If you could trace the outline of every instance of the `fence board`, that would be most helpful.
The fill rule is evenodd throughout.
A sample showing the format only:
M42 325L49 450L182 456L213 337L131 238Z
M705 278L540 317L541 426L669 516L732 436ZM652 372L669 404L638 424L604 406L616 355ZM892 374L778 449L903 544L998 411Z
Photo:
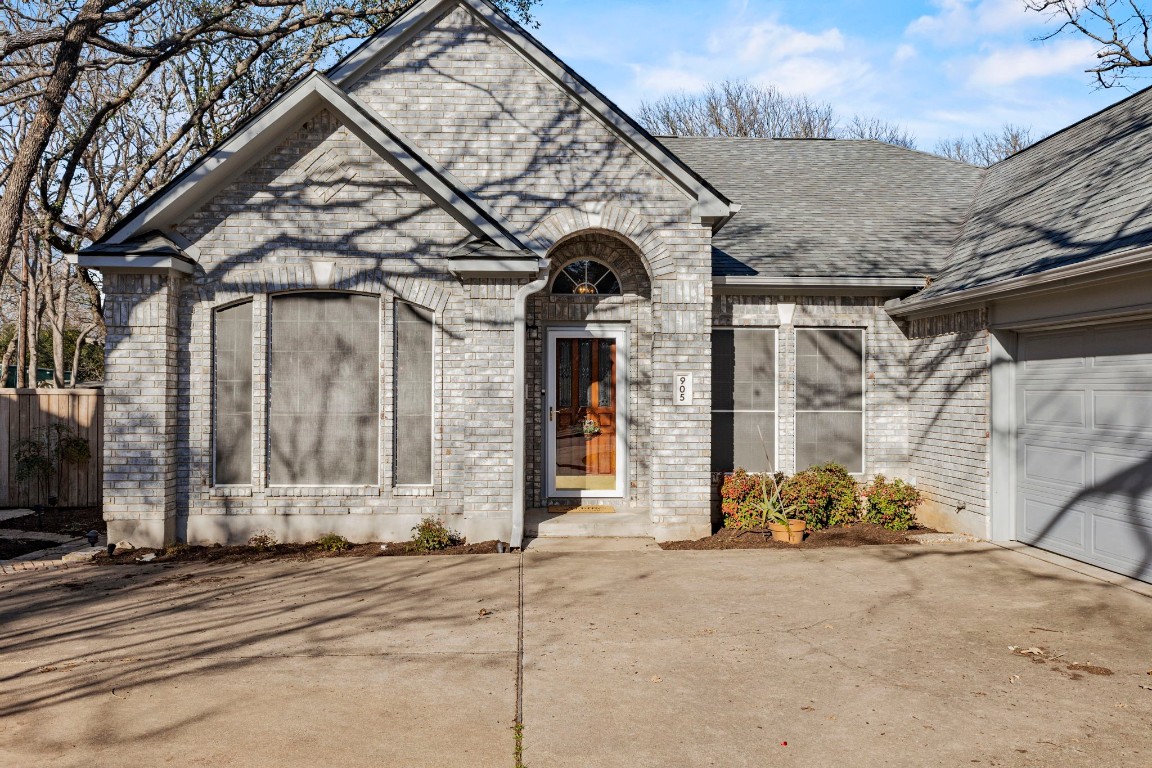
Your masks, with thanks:
M92 455L88 462L76 465L64 464L58 477L50 482L50 494L59 486L59 505L64 506L97 506L101 504L102 483L103 391L94 389L0 389L0 506L28 506L47 502L36 483L17 483L15 477L16 468L12 451L19 441L34 438L43 427L55 424L65 424L77 434L87 440Z

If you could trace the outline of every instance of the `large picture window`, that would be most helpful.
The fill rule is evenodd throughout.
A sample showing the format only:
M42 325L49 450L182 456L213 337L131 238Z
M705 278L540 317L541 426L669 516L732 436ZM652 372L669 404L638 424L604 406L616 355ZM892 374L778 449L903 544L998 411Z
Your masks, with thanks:
M304 293L272 296L271 303L271 339L269 425L269 482L273 485L376 485L379 481L379 298L341 293Z
M397 485L424 485L432 483L433 327L433 312L401 301L397 302L395 314L395 367L396 375L395 398L395 481Z
M829 462L841 463L852 473L863 473L864 391L864 332L860 329L797 329L796 334L796 469L802 470L813 465Z
M712 333L712 384L713 388L712 417L712 472L730 472L740 467L750 471L768 471L770 459L775 464L776 442L776 333L774 329L735 328L731 329L714 329Z
M252 301L216 310L214 320L214 340L213 383L215 412L214 425L214 483L221 485L245 485L251 483L252 449Z

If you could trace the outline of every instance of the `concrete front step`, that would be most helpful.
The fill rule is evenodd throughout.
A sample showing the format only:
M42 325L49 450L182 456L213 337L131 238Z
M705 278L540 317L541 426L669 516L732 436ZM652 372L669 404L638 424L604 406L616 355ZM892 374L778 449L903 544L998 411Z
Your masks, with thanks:
M525 525L526 535L534 538L575 537L608 538L630 538L637 537L648 538L652 536L652 525L648 513L635 511L604 513L571 513L554 514L539 510L529 510L526 515Z

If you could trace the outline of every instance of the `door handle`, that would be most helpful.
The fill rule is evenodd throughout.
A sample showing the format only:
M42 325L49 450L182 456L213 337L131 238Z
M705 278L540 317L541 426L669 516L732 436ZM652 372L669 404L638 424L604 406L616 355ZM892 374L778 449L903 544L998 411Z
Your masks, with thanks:
M554 413L554 408L550 406L549 409L549 421L551 422L553 421Z

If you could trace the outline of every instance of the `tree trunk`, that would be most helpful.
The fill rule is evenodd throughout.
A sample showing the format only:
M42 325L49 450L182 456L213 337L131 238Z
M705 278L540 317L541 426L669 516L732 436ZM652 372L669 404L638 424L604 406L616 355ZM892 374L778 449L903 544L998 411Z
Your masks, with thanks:
M7 369L11 364L13 357L16 352L19 333L18 328L10 340L0 360L0 371L2 371L0 381L5 387L7 383Z
M85 44L99 28L104 0L87 0L67 29L56 53L53 72L40 99L36 115L14 155L0 202L0 275L7 271L23 219L23 214L32 182L42 156L58 123L63 106L80 70L79 65Z
M16 330L17 346L16 369L16 388L22 388L27 386L26 373L28 313L28 290L29 286L28 263L26 256L21 266L22 266L18 316Z
M68 386L75 388L76 384L80 377L79 373L80 369L80 350L84 348L84 339L88 338L88 334L96 329L96 323L89 323L80 330L80 335L76 337L76 348L72 350L72 379L68 382Z

